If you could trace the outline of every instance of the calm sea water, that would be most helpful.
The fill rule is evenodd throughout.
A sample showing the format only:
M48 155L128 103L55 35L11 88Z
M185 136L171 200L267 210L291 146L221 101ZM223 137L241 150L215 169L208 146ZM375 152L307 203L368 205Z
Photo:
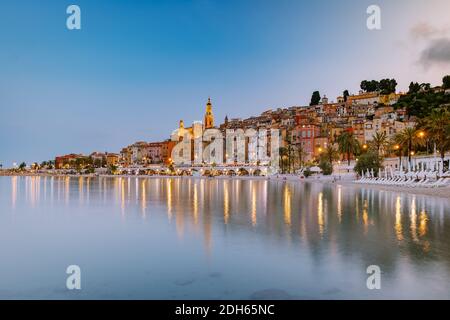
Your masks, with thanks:
M94 178L44 177L0 177L0 298L69 299L255 299L273 298L292 299L450 298L450 201L443 199L374 190L336 184L301 183L273 181L215 180L180 178ZM77 264L81 269L81 290L69 291L66 287L66 267ZM366 284L368 265L378 265L381 269L381 290L368 290Z

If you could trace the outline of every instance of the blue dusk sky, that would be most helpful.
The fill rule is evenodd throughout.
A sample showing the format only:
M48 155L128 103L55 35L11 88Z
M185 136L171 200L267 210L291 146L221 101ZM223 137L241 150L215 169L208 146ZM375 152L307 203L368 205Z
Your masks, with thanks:
M406 90L410 81L428 82L438 86L444 74L450 74L450 0L316 0L312 1L254 0L150 0L146 1L114 0L39 0L5 0L0 3L0 162L6 167L15 162L48 160L59 154L99 151L119 152L120 148L136 141L156 141L166 139L182 118L186 124L202 119L206 100L211 96L216 122L222 122L224 117L247 117L271 108L308 104L313 90L318 90L333 100L345 89L357 93L362 79L396 78L399 84L398 89ZM371 31L366 28L367 7L372 4L380 5L382 30ZM71 3L81 7L81 30L68 30L66 26L66 9Z

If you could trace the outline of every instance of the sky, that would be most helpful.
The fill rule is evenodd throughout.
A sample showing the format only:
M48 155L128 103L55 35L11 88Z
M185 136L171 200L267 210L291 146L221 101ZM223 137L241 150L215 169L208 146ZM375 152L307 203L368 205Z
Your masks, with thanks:
M411 80L439 85L443 76L450 73L450 0L317 0L311 1L289 0L140 0L39 0L2 0L0 4L0 163L9 168L12 163L42 161L67 153L115 152L136 141L159 141L167 138L183 118L186 125L202 119L207 99L211 97L216 122L221 123L226 115L230 118L255 116L268 109L308 104L314 89L334 100L346 89L357 94L361 80L370 79L395 78L399 84L397 89L405 91ZM67 6L77 4L81 10L81 30L69 30L66 26ZM368 5L377 4L381 10L381 30L369 30L366 25Z

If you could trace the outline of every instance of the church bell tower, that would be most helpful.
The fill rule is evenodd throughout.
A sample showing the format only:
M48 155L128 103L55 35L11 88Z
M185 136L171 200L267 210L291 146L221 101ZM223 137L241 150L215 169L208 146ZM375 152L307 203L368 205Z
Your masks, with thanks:
M208 101L206 105L206 111L204 117L204 129L208 129L214 127L214 117L212 111L212 106L210 98L208 98Z

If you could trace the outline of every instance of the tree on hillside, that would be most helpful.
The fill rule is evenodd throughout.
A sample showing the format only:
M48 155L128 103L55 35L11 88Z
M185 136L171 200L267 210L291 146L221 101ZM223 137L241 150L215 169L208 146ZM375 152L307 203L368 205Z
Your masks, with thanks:
M379 83L379 90L381 94L387 95L396 92L397 81L394 79L382 79Z
M360 85L360 87L363 91L368 92L374 92L379 90L379 82L375 80L367 81L369 80L363 80Z
M348 102L347 101L349 95L349 91L348 90L344 90L343 94L344 102Z
M409 117L416 117L420 119L423 119L430 115L434 109L445 109L450 110L450 95L443 92L431 90L431 83L423 83L411 82L409 86L409 90L407 94L400 97L397 102L393 105L395 109L405 109ZM450 76L443 77L443 85L445 88L445 82L450 81Z
M360 85L361 89L366 92L380 92L380 93L385 95L393 93L397 92L396 91L397 81L394 79L390 79L386 78L379 81L373 80L367 81L369 80L363 80Z
M420 84L416 82L411 82L409 86L409 89L408 94L415 94L419 92L429 91L431 88L431 84L429 83L422 83Z
M408 93L409 94L411 94L419 92L420 89L420 85L416 82L410 82Z
M314 91L311 98L310 106L314 106L319 104L321 99L320 92L318 91Z
M446 89L450 89L450 75L445 75L447 76L443 77L443 88Z
M27 163L23 162L19 165L18 169L19 167L19 170L24 170L26 168L26 164Z

